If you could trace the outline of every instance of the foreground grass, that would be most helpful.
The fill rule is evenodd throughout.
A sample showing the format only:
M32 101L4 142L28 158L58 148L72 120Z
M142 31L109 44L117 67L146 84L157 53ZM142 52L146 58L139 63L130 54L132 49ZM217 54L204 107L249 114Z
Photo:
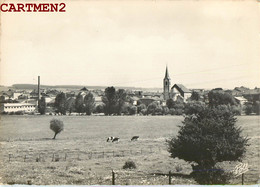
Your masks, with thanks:
M158 174L166 174L170 171L181 174L180 176L175 175L172 180L172 184L196 184L196 182L188 176L191 171L190 165L182 160L170 158L166 148L165 139L176 135L178 131L178 127L183 119L182 117L170 116L130 116L120 117L78 116L74 117L66 116L59 116L60 119L64 121L65 127L65 131L58 135L56 140L52 140L53 134L49 127L50 116L7 116L1 118L0 133L0 144L1 148L0 159L0 180L2 183L17 184L25 184L29 183L36 184L81 184L90 185L97 184L101 185L103 184L110 185L112 178L111 171L114 170L116 174L116 184L127 185L127 184L136 185L159 185L168 184L168 176ZM259 129L259 118L255 116L244 116L238 118L238 125L243 127L245 136L249 136L251 145L248 150L245 161L249 163L249 170L244 177L247 184L255 184L259 176ZM133 170L123 170L122 167L129 158L137 164L137 169ZM109 143L105 141L107 136L120 136L120 142L116 143ZM134 142L130 141L131 137L135 135L139 135L141 140ZM237 184L241 183L240 177L231 180L232 184ZM226 164L230 170L236 163Z

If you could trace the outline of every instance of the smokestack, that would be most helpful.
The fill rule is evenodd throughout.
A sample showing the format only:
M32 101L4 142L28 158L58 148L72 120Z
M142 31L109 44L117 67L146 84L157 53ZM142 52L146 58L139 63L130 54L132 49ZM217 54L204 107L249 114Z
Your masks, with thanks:
M40 76L38 76L38 105L39 107L40 97Z

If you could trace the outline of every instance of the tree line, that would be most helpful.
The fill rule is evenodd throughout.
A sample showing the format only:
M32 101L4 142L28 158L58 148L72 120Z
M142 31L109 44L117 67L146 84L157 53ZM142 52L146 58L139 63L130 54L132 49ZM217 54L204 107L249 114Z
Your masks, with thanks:
M64 115L68 112L69 113L75 112L81 114L91 115L93 113L103 113L106 115L137 115L135 114L144 115L179 115L188 114L197 108L200 108L206 105L212 107L221 106L224 110L228 110L232 111L236 115L240 115L243 111L247 114L255 113L259 115L260 102L258 101L251 103L252 102L247 103L242 107L236 102L233 96L225 92L211 91L206 95L202 97L196 92L191 92L193 93L186 104L180 97L175 101L172 99L168 99L165 104L161 101L155 101L147 105L138 100L136 105L134 105L134 102L131 97L129 97L124 89L120 89L116 90L113 86L111 87L107 87L102 98L102 104L95 104L95 99L94 95L90 92L81 92L75 97L67 97L65 93L61 92L56 96L53 108L55 108L55 112ZM38 110L42 114L46 114L46 104L45 99L46 98L42 97L39 102Z

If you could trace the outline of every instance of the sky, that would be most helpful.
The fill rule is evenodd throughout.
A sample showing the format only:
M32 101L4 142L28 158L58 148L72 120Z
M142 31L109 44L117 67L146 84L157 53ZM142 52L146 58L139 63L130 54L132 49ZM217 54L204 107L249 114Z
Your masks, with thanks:
M166 65L168 65L172 85L176 83L182 84L189 88L233 88L237 86L260 87L260 4L256 1L216 1L212 0L196 1L106 1L66 1L66 13L60 13L1 13L1 45L0 84L7 86L20 83L37 84L37 75L41 76L41 83L47 85L78 85L101 86L128 86L150 88L155 87L162 88ZM54 0L50 3L58 2Z

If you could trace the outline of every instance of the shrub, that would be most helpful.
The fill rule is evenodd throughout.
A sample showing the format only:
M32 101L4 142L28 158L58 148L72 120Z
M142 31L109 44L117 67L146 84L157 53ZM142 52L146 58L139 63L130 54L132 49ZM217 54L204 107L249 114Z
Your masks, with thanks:
M245 106L245 111L246 115L250 115L253 111L253 105L250 103L246 103Z
M57 134L64 130L64 125L62 121L57 119L52 119L50 122L50 128L53 132L54 130L55 135L54 135L53 139L55 139Z
M176 165L175 168L176 172L181 172L183 169L181 165Z
M139 113L144 109L146 109L146 105L145 104L141 104L137 106L137 113Z
M123 167L123 169L135 169L136 167L136 163L135 165L134 161L133 161L129 160L131 161L126 161Z
M223 184L228 178L224 172L217 170L215 166L218 162L229 161L241 161L246 151L246 146L248 146L248 138L243 137L241 128L236 126L236 120L233 113L229 110L225 110L226 107L220 106L215 108L206 107L196 114L188 115L186 116L177 136L167 141L168 145L168 150L172 158L179 158L191 163L195 163L193 175L200 184L219 184L218 181ZM201 181L200 176L206 177L205 181ZM214 173L207 171L211 171L214 170ZM201 172L202 170L206 172Z
M135 106L130 106L129 109L129 114L131 115L135 115L137 112L137 107Z
M193 166L193 171L191 174L191 175L195 180L197 182L200 184L228 184L232 176L231 173L228 173L226 172L222 169L218 167L214 167L209 169L206 169L202 167L198 166Z
M196 114L203 110L206 106L207 105L203 102L197 101L193 101L188 103L187 103L185 107L184 111L186 115ZM194 93L196 93L195 91Z
M17 115L23 115L24 113L24 111L18 111L13 114Z
M232 111L234 115L241 115L241 108L238 106L233 105L232 107L231 105L231 111Z
M139 112L143 115L147 115L147 109L143 109Z
M95 109L95 112L98 113L104 113L104 105L102 104L98 105L97 105Z
M183 109L176 109L175 111L175 115L182 115L184 113Z
M256 101L253 106L253 108L254 112L258 115L260 114L260 101Z
M169 112L171 115L175 115L175 111L176 112L174 108L170 108Z
M167 106L163 106L162 109L163 109L163 113L164 115L168 115L169 113L169 108Z

